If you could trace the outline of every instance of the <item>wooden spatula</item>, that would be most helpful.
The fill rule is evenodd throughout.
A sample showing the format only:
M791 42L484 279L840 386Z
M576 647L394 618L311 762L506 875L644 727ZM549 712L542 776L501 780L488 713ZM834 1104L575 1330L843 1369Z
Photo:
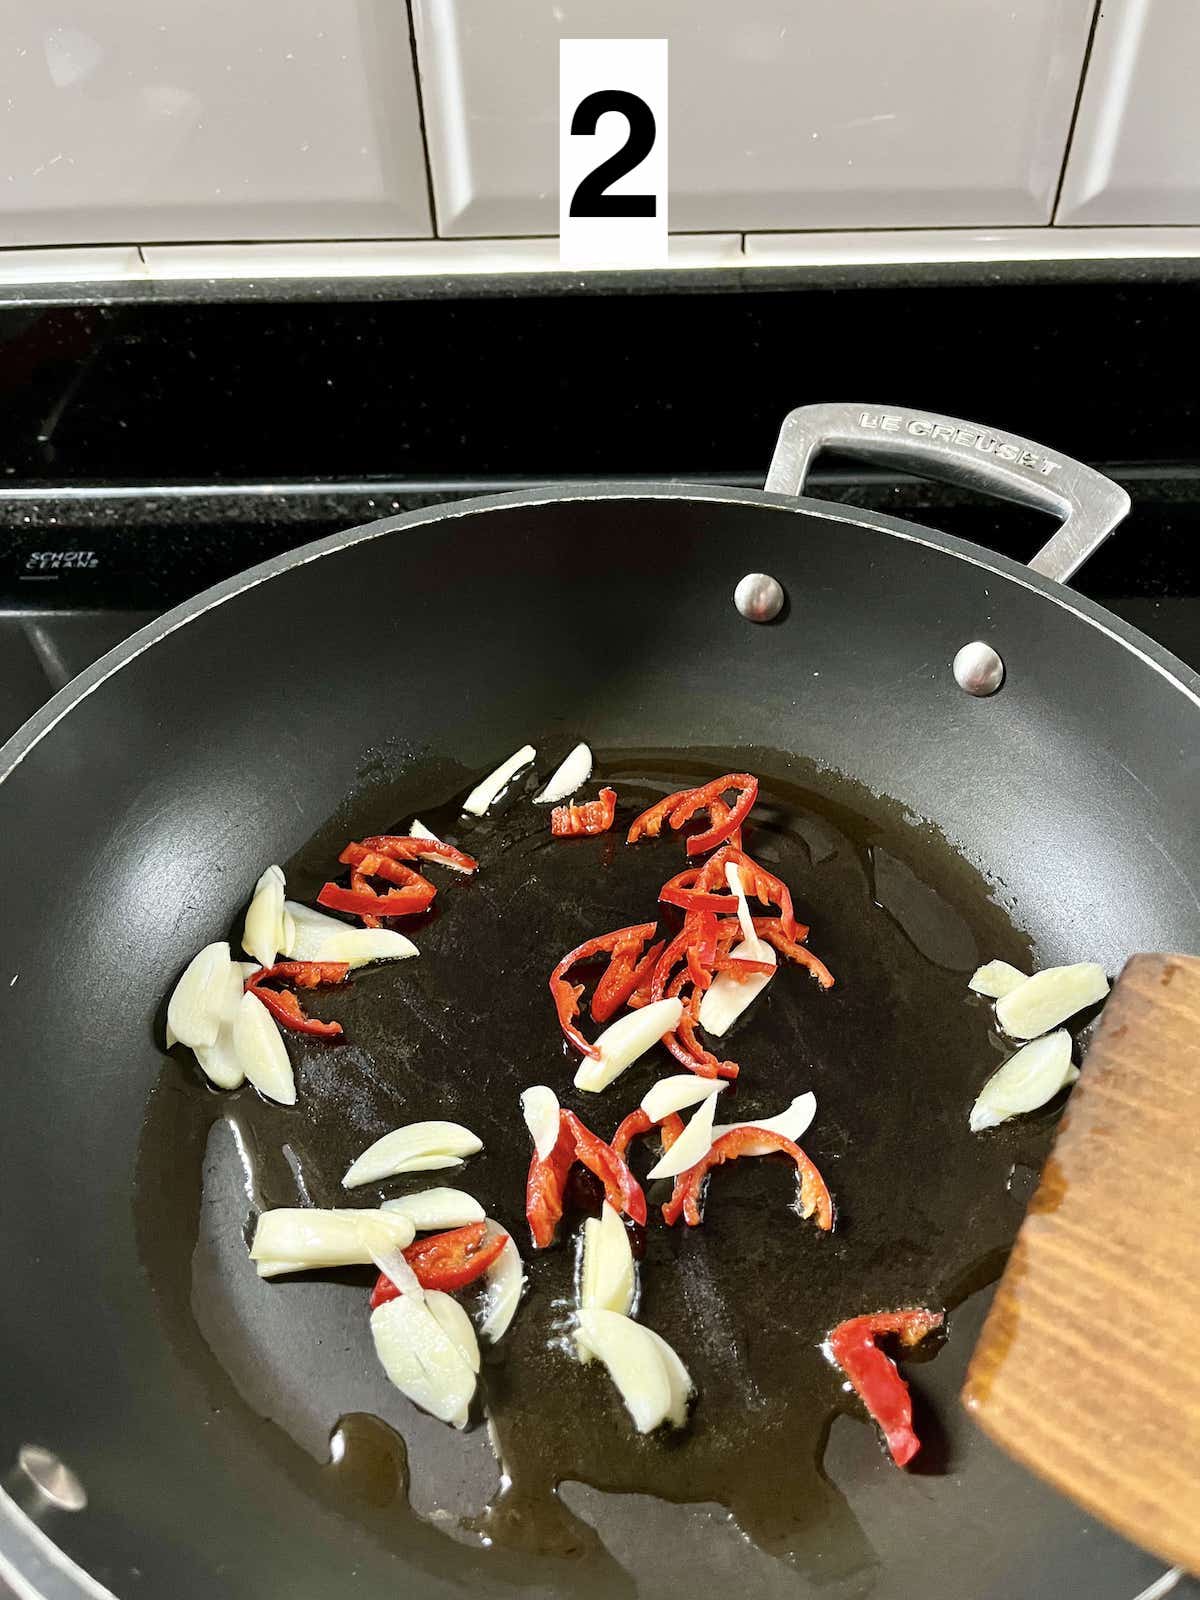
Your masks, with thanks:
M1140 954L1130 960L1108 1001L970 1365L962 1400L975 1420L1008 1452L1121 1533L1174 1564L1200 1572L1200 959Z

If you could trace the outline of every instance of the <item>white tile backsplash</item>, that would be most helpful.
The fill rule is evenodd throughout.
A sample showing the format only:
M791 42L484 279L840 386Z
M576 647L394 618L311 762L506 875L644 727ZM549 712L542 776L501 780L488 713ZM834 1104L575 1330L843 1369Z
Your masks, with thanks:
M1196 85L1200 62L1200 9L1195 0L1105 0L1099 17L1058 211L1059 222L1090 224L1129 223L1200 224L1200 95Z
M430 149L426 172L405 0L54 0L6 0L0 25L0 249L25 246L28 274L135 277L147 269L113 247L150 245L156 274L187 276L207 259L216 275L341 276L437 271L545 271L557 266L557 61L559 37L667 37L670 41L672 266L732 264L743 256L759 265L898 258L871 238L911 229L900 259L986 259L991 250L1045 255L1037 230L1049 221L1095 0L923 0L919 7L864 0L412 0ZM1068 227L1200 225L1200 102L1192 85L1200 44L1198 0L1103 0L1056 221ZM444 242L432 240L431 180ZM228 259L188 252L233 243ZM1142 255L1160 249L1149 237L1129 246ZM60 262L59 247L89 250Z
M406 9L398 0L59 0L4 0L0 37L0 245L423 235L431 231Z
M670 41L671 227L682 230L746 230L1046 223L1050 218L1093 11L1093 0L923 0L916 6L881 0L579 0L412 0L440 232L452 235L551 233L557 228L557 66L559 37L668 37Z

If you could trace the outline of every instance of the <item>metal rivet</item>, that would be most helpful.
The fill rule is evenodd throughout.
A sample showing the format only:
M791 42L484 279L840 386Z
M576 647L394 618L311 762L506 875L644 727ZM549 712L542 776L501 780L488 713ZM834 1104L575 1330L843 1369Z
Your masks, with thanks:
M778 616L783 606L785 597L783 588L775 578L763 573L748 573L738 583L734 592L734 601L737 610L745 619L760 623L770 622Z
M87 1494L82 1484L74 1472L51 1451L38 1445L23 1445L18 1454L18 1465L46 1501L57 1508L69 1511L79 1511L87 1506Z
M1004 681L1005 671L1003 660L991 646L981 641L974 641L965 645L958 650L953 661L953 675L959 687L973 696L984 697L994 694Z

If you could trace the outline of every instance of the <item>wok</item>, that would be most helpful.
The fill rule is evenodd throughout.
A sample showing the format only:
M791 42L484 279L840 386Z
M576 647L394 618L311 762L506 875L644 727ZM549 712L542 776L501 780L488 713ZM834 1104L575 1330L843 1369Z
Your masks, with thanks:
M747 1543L720 1509L591 1492L574 1505L608 1555L524 1557L464 1545L371 1490L330 1497L313 1434L324 1386L349 1385L331 1406L349 1412L365 1355L339 1298L317 1349L275 1288L253 1303L200 1272L212 1235L239 1241L250 1203L228 1186L216 1211L199 1201L201 1148L182 1113L189 1068L162 1055L163 999L192 951L228 932L265 862L286 861L312 836L340 840L361 814L384 826L412 771L444 799L520 745L586 737L598 751L782 751L812 790L850 785L862 810L897 808L989 882L1040 962L1094 958L1116 971L1132 950L1200 950L1199 678L1155 644L1063 584L1125 512L1125 495L1097 474L1026 441L922 413L821 405L788 416L764 492L607 484L489 497L372 523L281 557L208 591L142 631L63 690L0 751L0 997L5 1045L2 1359L0 1363L0 1568L19 1594L198 1597L682 1592L752 1583L761 1594L1134 1597L1162 1569L1014 1466L971 1429L953 1402L987 1295L965 1299L939 1358L915 1370L917 1391L938 1415L943 1469L905 1475L833 1432L842 1554L851 1523L861 1558L778 1560ZM829 445L1053 511L1064 524L1029 569L934 530L802 497L808 463ZM418 1422L408 1450L436 1468L436 1498L461 1490L463 1437ZM771 575L787 597L780 616L761 626L734 606L734 588L747 573ZM905 1060L882 1063L863 1095L884 1109L920 1068ZM985 640L1003 659L1004 685L991 695L977 656L951 664L968 643ZM415 1415L396 1395L391 1420ZM752 583L747 610L771 593Z

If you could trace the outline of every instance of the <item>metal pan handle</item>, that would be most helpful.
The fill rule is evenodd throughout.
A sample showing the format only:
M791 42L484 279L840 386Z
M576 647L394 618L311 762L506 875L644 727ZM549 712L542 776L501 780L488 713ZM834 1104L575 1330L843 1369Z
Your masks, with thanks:
M1061 526L1029 564L1032 571L1066 583L1130 511L1130 498L1123 488L1090 467L1015 435L1002 434L948 416L847 403L828 403L797 408L785 417L765 485L767 492L802 495L813 460L822 449L833 449L919 475L967 486L1062 517Z

